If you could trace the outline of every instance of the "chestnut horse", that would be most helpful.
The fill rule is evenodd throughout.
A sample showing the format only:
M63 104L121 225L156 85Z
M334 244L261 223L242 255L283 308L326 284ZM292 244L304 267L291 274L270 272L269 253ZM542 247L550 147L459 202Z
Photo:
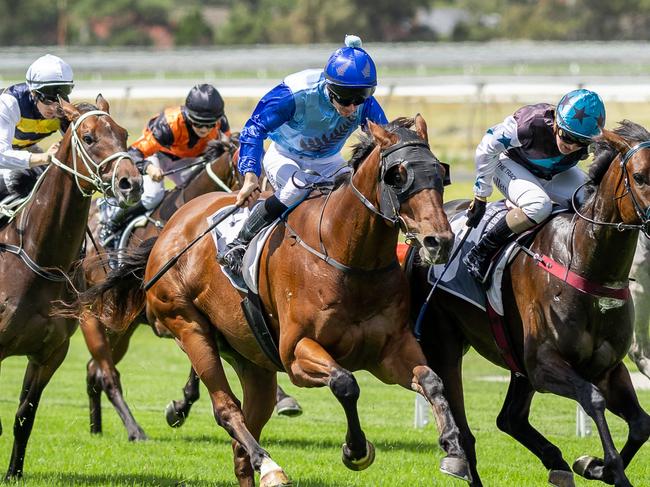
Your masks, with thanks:
M604 452L604 459L586 456L580 458L572 465L575 472L588 479L596 479L621 487L631 486L624 470L650 435L650 418L640 406L627 369L622 361L629 349L633 330L633 305L628 292L628 279L640 229L646 234L650 229L650 133L633 122L625 121L614 132L605 131L597 147L597 156L590 169L591 181L588 188L591 193L577 213L557 215L536 234L531 249L536 256L547 256L571 271L572 280L586 282L583 292L545 271L536 258L520 252L506 271L503 283L504 325L511 342L511 353L502 354L495 343L486 313L439 288L434 292L428 308L421 343L431 366L441 377L471 465L473 486L482 486L476 466L475 441L466 420L461 379L462 355L470 345L491 362L506 368L506 357L518 363L522 373L512 373L509 388L496 425L534 453L549 471L549 483L563 487L574 486L573 474L560 450L529 424L529 411L534 392L550 392L577 401L596 424ZM619 454L614 445L605 416L605 408L624 419L630 429L627 442ZM420 306L430 289L425 268L414 268L411 280L415 307ZM597 157L608 151L613 154L608 157Z
M398 119L386 128L368 122L371 137L365 137L356 148L351 163L355 172L346 181L327 194L316 192L296 208L275 228L262 251L259 275L260 296L284 368L293 384L304 387L329 387L343 407L349 425L343 449L343 463L352 470L366 469L374 460L374 448L362 431L356 406L360 390L351 371L365 369L386 383L397 384L422 394L433 407L445 456L441 462L441 471L468 480L467 462L439 380L426 364L425 358L408 325L409 288L396 260L395 249L401 225L419 246L422 258L431 263L447 259L453 236L442 208L443 168L427 147L425 122L419 115L414 119ZM291 485L286 475L259 443L260 433L274 410L277 367L258 345L240 307L241 295L233 288L217 264L214 243L206 237L188 251L146 294L147 317L158 327L172 332L210 393L216 422L227 430L233 440L235 471L240 486L254 486L254 471L260 472L261 486ZM146 263L145 279L150 279L166 262L207 227L207 217L234 201L234 197L211 194L197 198L183 207L172 217L152 248L143 247L133 260L108 277L117 285ZM225 376L219 356L231 362L243 386L243 407L234 395ZM115 295L105 300L119 311L129 309L127 296ZM415 123L416 132L406 128ZM127 313L122 322L131 320Z
M120 203L133 204L141 197L142 179L126 151L127 132L108 115L109 104L99 95L96 100L97 108L89 104L72 105L64 101L60 102L66 117L71 123L62 140L53 162L35 188L29 201L13 221L0 232L0 241L3 252L0 261L0 290L2 305L0 309L0 360L13 355L27 355L28 362L14 424L14 444L6 479L22 477L25 452L43 390L66 356L70 337L77 327L75 320L51 317L51 302L69 298L73 285L67 274L79 256L82 247L92 193L98 189L117 198Z

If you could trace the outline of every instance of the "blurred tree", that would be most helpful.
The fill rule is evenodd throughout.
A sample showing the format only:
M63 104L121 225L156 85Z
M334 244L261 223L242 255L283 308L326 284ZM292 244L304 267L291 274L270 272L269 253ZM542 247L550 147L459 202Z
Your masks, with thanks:
M8 0L0 0L0 39L0 45L55 45L57 41L57 3L50 0L28 0L24 1Z
M206 22L199 8L194 7L182 17L176 26L174 39L176 45L205 45L212 44L214 34L211 27Z

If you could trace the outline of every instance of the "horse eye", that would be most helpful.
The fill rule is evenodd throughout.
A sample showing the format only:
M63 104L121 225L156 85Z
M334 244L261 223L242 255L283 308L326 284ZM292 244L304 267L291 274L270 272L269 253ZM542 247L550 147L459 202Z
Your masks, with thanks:
M94 138L89 134L84 134L82 137L83 142L89 145L93 143L94 143Z
M399 186L405 182L400 171L400 165L397 165L389 170L384 179L385 183L391 186Z
M633 176L634 181L640 186L645 184L648 182L647 181L644 175L640 173L634 173Z

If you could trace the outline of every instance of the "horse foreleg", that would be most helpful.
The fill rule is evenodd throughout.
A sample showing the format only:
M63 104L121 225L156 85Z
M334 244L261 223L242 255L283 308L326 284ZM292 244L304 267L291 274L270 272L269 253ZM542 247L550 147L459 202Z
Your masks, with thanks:
M209 391L215 419L243 449L248 454L253 470L260 472L261 484L264 487L280 486L289 484L288 479L280 466L275 463L247 427L240 404L230 387L221 362L217 345L212 334L211 325L198 310L187 305L170 310L168 316L161 320L164 326L173 332L179 341L182 348L188 356L196 373ZM254 485L254 479L248 474L249 470L243 469L237 472L240 486L247 487ZM274 403L271 399L271 410Z
M193 403L199 399L200 395L199 378L193 368L191 368L189 374L188 380L183 388L183 400L173 400L166 406L165 413L166 421L170 427L177 428L183 425L190 412Z
M634 456L650 437L650 416L642 409L630 378L629 372L623 363L619 363L615 369L611 371L603 382L598 384L606 399L607 408L626 422L628 426L628 438L620 453L624 467L628 466Z
M114 407L127 430L128 438L131 441L148 439L146 435L133 416L123 396L120 377L115 365L123 358L127 350L130 339L137 325L133 324L122 334L108 337L104 325L94 317L85 317L81 323L81 328L88 348L91 354L92 358L87 367L87 389L90 405L91 433L101 433L102 429L101 410L101 391L103 390Z
M536 390L542 390L554 393L577 401L585 411L594 421L599 434L604 453L604 466L602 470L594 472L584 458L592 457L583 457L574 462L573 470L580 475L590 479L594 478L602 472L603 480L618 487L632 487L625 474L622 458L615 447L605 416L606 401L600 390L593 384L582 378L558 353L555 349L547 345L543 345L537 351L535 367L529 369L531 383Z
M570 467L563 457L561 451L530 424L529 419L530 408L534 392L532 386L527 378L512 373L507 394L497 420L498 428L511 436L537 456L549 471L549 484L561 487L571 487L575 485L572 472Z
M450 406L443 393L443 383L439 376L428 366L422 349L408 328L402 333L386 344L377 370L370 371L380 379L387 383L397 384L421 394L431 405L439 434L439 441L440 445L447 455L441 460L440 469L443 473L471 482L470 466L463 448L460 431L452 414Z
M360 393L359 387L353 374L340 366L318 343L308 338L301 338L294 350L294 360L291 364L289 372L290 377L294 384L305 387L319 387L328 386L343 408L347 419L347 426L346 441L343 447L343 463L352 470L362 470L368 468L374 461L374 446L367 440L361 428L357 407L357 403Z
M25 453L42 393L54 373L61 364L66 355L70 342L66 340L59 348L55 350L42 365L29 360L26 370L21 391L18 409L16 413L13 430L14 434L14 443L8 470L4 480L22 478Z

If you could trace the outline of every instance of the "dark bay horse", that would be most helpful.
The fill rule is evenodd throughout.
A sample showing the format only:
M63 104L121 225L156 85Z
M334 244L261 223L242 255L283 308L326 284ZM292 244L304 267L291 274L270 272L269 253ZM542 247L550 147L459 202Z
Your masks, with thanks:
M29 202L9 225L0 231L0 240L3 252L0 256L0 361L8 356L27 355L28 362L14 423L14 443L6 479L22 477L25 452L43 390L66 356L70 337L78 325L75 320L51 317L51 302L69 298L74 284L67 275L80 254L93 191L98 189L117 198L121 203L134 204L141 195L142 179L126 151L127 132L108 115L109 104L99 95L96 100L97 108L88 104L72 105L64 101L60 102L66 117L71 123L61 142L52 165L48 167Z
M374 460L374 446L364 437L356 407L360 391L351 371L365 369L386 383L397 384L422 394L432 406L440 433L440 443L446 454L441 463L441 471L468 480L467 462L439 380L426 364L425 358L408 325L409 292L406 280L396 261L395 251L400 225L420 247L421 258L431 263L447 260L453 236L442 208L443 168L427 147L425 121L418 115L415 120L399 119L385 129L369 121L369 136L357 146L351 161L354 172L342 185L325 194L315 192L288 215L287 221L279 224L265 244L260 263L260 295L283 366L293 384L304 387L329 387L345 411L348 428L343 450L343 463L352 470L366 469ZM146 294L147 317L174 335L210 393L216 422L227 430L233 440L235 471L240 486L254 486L254 471L259 472L262 487L292 485L283 470L259 444L260 433L274 410L277 367L262 351L247 323L240 306L241 295L232 287L217 265L214 244L208 237L189 250ZM116 286L146 262L145 279L150 279L164 264L207 226L206 217L234 202L234 197L211 194L199 197L181 208L170 220L153 247L145 248L112 277ZM227 380L219 357L231 362L243 386L243 407L233 393ZM135 297L116 294L105 302L118 310L129 309L128 301ZM131 320L127 313L121 323ZM415 131L407 129L415 122Z
M89 398L91 433L102 433L101 394L104 391L126 427L129 440L146 440L146 435L133 416L123 396L120 375L116 366L126 353L132 336L138 325L147 321L145 315L138 316L122 333L108 333L105 325L94 314L83 314L80 323L80 327L92 357L87 366L87 391ZM172 214L185 203L200 195L225 189L239 189L240 183L233 161L233 154L239 145L225 141L220 144L222 152L217 158L197 168L184 185L166 192L164 198L147 220L146 225L135 228L129 240L129 247L136 247L149 238L158 236L163 226ZM107 253L98 245L100 226L98 220L98 208L95 200L91 208L89 225L94 236L93 242L87 241L88 253L83 262L84 271L87 283L91 286L103 281L106 277L107 269L106 265L97 265L100 259L107 260ZM191 371L190 379L184 389L185 395L184 400L176 402L181 412L175 414L177 418L186 418L192 403L198 399L198 378Z
M573 473L559 450L529 423L529 411L534 392L550 392L577 401L595 423L604 449L604 459L583 456L572 465L575 472L588 479L596 479L622 487L632 486L624 470L650 435L650 418L640 406L627 369L622 361L629 349L633 330L633 305L626 287L639 231L650 231L650 132L626 120L614 132L605 131L598 145L596 158L590 169L591 193L576 214L562 214L549 221L535 237L531 250L540 256L548 256L585 280L590 286L583 292L543 270L536 259L520 251L505 274L503 286L504 321L513 353L502 355L496 344L485 312L440 289L435 291L428 310L422 345L430 365L441 377L471 465L474 487L482 485L476 466L475 441L466 420L461 379L462 356L469 345L493 363L508 369L505 357L513 357L524 374L512 373L509 388L496 425L534 453L549 471L549 483L563 487L574 486ZM624 419L630 434L620 453L616 450L605 417L605 408ZM425 268L414 268L411 279L415 308L421 304L431 287L427 282ZM603 151L611 151L613 156L598 158Z

